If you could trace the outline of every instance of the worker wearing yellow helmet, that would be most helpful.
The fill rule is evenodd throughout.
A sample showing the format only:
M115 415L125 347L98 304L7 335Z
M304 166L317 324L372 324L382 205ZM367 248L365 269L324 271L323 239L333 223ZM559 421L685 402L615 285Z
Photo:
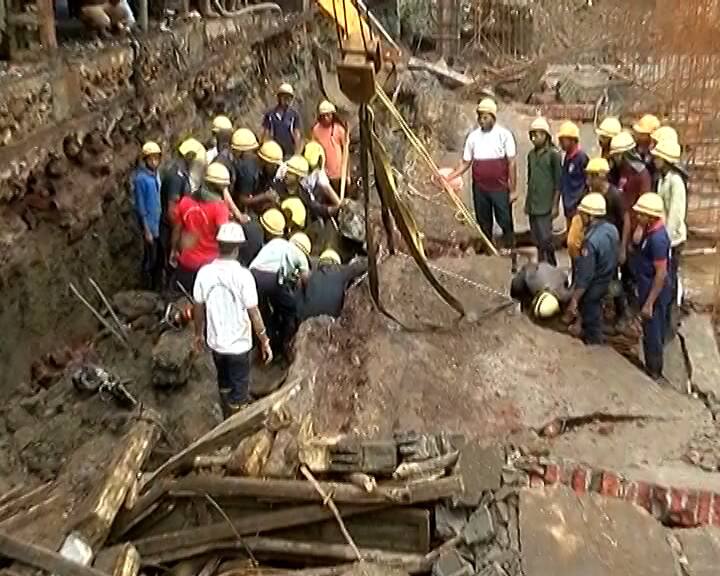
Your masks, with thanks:
M650 156L650 150L652 147L652 135L661 125L659 119L655 116L651 114L645 114L636 122L632 126L632 131L634 139L636 143L636 150L646 163L652 164L652 159Z
M566 312L566 320L570 320L580 315L583 341L587 344L600 344L604 341L602 321L602 302L607 293L611 282L615 279L617 272L617 259L619 243L619 235L616 227L605 219L607 208L604 196L596 192L585 194L577 208L583 220L585 231L580 257L576 258L571 297Z
M328 178L335 191L339 193L344 160L344 156L346 149L347 130L338 117L335 105L326 100L318 105L318 119L312 129L312 139L321 145L324 151L324 167Z
M336 215L340 207L340 199L332 185L325 170L325 152L322 146L317 142L313 140L306 144L303 154L308 163L310 171L309 175L301 181L304 197L303 199L314 219L325 219Z
M568 228L577 210L578 205L586 190L586 182L585 171L589 158L580 145L580 131L578 126L570 121L565 121L561 125L557 135L560 147L563 152L563 158L561 184L561 195L565 217Z
M141 276L144 289L159 291L162 287L163 271L164 267L160 244L160 225L162 214L162 206L158 170L163 152L157 142L149 141L142 146L142 155L137 168L134 172L131 179L131 187L134 198L134 206L143 239L143 258L141 268Z
M613 137L620 133L622 130L622 126L618 118L612 116L608 116L603 119L595 130L598 140L598 144L601 150L601 156L607 160L609 157L610 143Z
M262 132L261 139L264 143L269 140L273 140L278 143L282 150L283 158L288 158L294 154L299 154L302 150L303 143L300 114L292 107L295 94L292 85L283 82L277 89L277 105L265 113L262 120Z
M297 196L291 196L282 201L281 208L287 222L290 232L301 231L305 229L307 221L307 210L302 200Z
M211 128L214 140L208 150L207 155L208 164L214 162L222 150L229 150L231 138L234 130L232 121L226 115L219 115L213 118Z

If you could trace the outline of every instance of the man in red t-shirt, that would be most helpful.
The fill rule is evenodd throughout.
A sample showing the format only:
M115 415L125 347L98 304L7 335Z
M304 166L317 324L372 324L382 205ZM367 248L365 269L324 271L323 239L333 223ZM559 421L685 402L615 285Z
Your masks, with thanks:
M205 184L195 194L183 197L177 204L173 219L173 255L177 262L176 279L185 289L192 293L196 275L200 268L216 259L219 253L216 237L220 226L229 221L229 209L223 199L223 192L230 184L230 173L222 163L213 163L208 168L204 180Z
M318 120L312 129L312 138L322 145L325 153L325 171L335 192L339 192L343 164L346 135L345 127L337 118L335 105L328 101L322 101L318 108Z

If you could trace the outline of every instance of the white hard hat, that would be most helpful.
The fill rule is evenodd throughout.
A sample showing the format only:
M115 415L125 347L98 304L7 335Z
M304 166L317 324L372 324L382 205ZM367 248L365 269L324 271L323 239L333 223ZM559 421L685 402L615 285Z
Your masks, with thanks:
M246 241L244 230L240 224L233 222L229 222L221 225L217 234L216 239L219 242L229 244L240 244Z

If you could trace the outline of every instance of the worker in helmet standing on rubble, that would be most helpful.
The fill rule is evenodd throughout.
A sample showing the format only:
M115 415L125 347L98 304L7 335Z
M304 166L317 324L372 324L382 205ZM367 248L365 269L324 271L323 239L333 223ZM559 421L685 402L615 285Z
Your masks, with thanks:
M643 326L643 346L645 365L648 375L659 382L663 382L663 363L667 310L672 298L670 276L668 272L671 250L671 240L663 221L665 210L663 200L657 193L644 193L633 207L641 233L637 241L637 257L634 261Z
M651 176L653 186L652 190L656 189L657 180L655 166L651 152L653 144L652 135L660 126L660 120L655 116L647 113L632 125L632 132L636 145L636 152L645 164Z
M194 282L199 269L216 258L218 254L218 247L216 238L219 228L230 219L229 209L223 199L224 191L230 184L230 174L223 164L216 162L209 165L204 178L204 184L197 192L181 199L177 206L174 220L173 237L173 245L178 265L176 272L176 279L187 291L192 293Z
M564 154L562 166L561 191L564 213L566 220L566 229L569 230L572 219L576 212L578 204L586 191L585 169L589 160L587 155L580 147L580 132L578 126L572 122L566 121L561 126L557 134L560 147Z
M277 105L265 113L262 122L262 132L261 141L273 140L279 144L283 153L283 158L288 158L294 154L301 153L303 145L300 116L292 106L294 95L294 89L289 83L282 83L277 91Z
M476 111L479 126L469 134L466 140L461 164L445 178L449 183L472 167L472 188L476 219L485 236L491 241L493 237L493 220L499 225L503 234L503 254L509 255L514 247L514 229L512 207L518 196L517 185L516 142L511 132L496 122L497 106L493 99L485 98L478 105Z
M344 151L347 134L345 127L338 118L335 105L331 102L324 100L319 104L317 121L312 129L312 139L320 144L324 152L324 169L331 186L339 194L344 160ZM307 160L307 144L305 155Z
M160 178L158 174L158 169L161 161L162 153L160 146L156 142L149 141L142 146L142 157L138 167L133 174L132 185L135 209L143 236L142 282L144 289L153 290L160 290L162 286L163 268L163 261L160 244L161 199L160 188Z
M616 277L619 240L618 229L605 219L606 213L606 201L602 194L593 192L584 196L578 207L578 212L583 220L585 232L581 253L576 262L571 298L566 310L566 320L571 320L580 314L583 340L586 344L600 344L604 343L602 303L612 280Z
M610 154L610 146L612 138L622 131L622 126L619 120L615 117L610 116L605 118L595 130L598 140L598 145L600 149L600 156L609 162L610 166L610 171L608 175L608 182L615 186L619 184L619 169L612 164Z
M548 122L543 117L538 117L531 123L529 135L534 147L529 151L527 159L527 193L525 203L525 211L529 218L531 232L538 251L538 261L557 265L553 240L553 221L559 212L560 191L562 167L562 163L559 151L553 145Z

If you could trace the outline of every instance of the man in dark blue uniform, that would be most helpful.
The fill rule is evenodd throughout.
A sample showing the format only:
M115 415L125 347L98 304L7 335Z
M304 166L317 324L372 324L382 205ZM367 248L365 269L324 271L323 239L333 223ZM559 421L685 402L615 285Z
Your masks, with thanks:
M282 149L284 159L288 158L294 154L301 154L303 147L303 141L299 114L292 106L294 91L290 84L284 83L279 88L277 92L277 105L265 113L262 122L262 143L271 139L278 143Z
M655 193L646 193L640 197L633 208L637 216L638 225L643 234L637 234L639 241L634 262L637 281L638 299L641 306L641 315L643 322L643 347L646 371L651 378L662 382L664 344L666 325L665 318L672 299L672 290L668 268L670 260L671 242L663 221L664 207L662 197Z
M566 320L572 319L577 316L579 310L582 322L583 341L587 344L602 344L604 340L602 322L602 302L616 273L619 242L620 238L616 227L605 219L607 209L605 197L598 193L589 193L583 197L578 208L586 230L580 256L576 260L575 276L573 280L572 295L566 311Z

